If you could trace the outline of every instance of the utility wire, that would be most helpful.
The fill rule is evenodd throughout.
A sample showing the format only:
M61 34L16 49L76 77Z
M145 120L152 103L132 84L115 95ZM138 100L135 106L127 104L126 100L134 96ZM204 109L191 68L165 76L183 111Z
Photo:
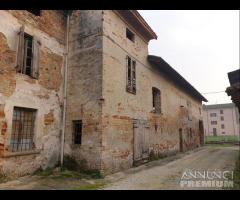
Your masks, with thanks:
M226 92L224 91L215 91L217 92L213 92L201 93L204 94L212 94Z

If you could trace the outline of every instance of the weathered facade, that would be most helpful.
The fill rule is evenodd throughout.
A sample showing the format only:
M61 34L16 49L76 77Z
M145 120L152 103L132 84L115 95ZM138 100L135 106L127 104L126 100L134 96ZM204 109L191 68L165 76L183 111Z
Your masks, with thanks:
M190 149L200 146L203 132L202 121L202 101L207 101L188 82L164 61L158 57L148 55L148 41L157 37L141 16L135 11L90 10L92 11L73 10L70 15L68 51L67 79L66 124L65 130L64 153L73 157L80 163L84 163L88 169L97 169L106 174L126 169L143 160ZM26 11L1 11L0 15L4 17L0 21L1 44L0 55L1 60L0 73L0 95L1 151L0 165L3 171L11 170L17 173L13 165L19 165L18 170L26 171L27 167L33 171L39 167L49 166L59 160L63 96L64 58L66 19L64 12L58 11L42 11L40 16L34 16ZM34 138L36 148L27 155L13 155L9 158L7 149L12 133L13 106L32 108L37 110ZM26 24L25 28L32 35L36 35L40 38L39 75L38 79L32 79L25 75L17 73L13 66L16 62L17 34L22 24Z
M63 59L65 36L65 30L66 22L65 17L61 11L41 11L41 16L37 16L30 12L26 11L15 11L0 11L0 104L0 170L9 175L20 175L32 172L41 167L52 166L59 160L60 142L61 109L62 101L63 69ZM11 151L11 142L13 138L13 131L16 127L13 124L13 112L16 107L36 109L36 116L34 129L33 144L34 148L24 151ZM40 42L38 59L39 65L39 75L37 79L29 76L25 74L16 72L20 29L24 26L24 32L34 37L37 37ZM27 126L21 128L24 134L27 134Z

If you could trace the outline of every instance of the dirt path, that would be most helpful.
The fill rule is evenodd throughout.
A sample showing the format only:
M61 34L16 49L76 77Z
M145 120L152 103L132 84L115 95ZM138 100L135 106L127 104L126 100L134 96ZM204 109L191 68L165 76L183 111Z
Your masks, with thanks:
M52 177L28 176L4 183L0 183L0 189L24 189L47 190L80 189L78 190L87 189L127 190L140 189L187 189L180 187L179 182L183 172L187 169L220 170L233 170L236 157L239 151L239 146L232 147L206 146L189 152L178 154L174 156L159 160L150 162L144 165L126 170L126 171L117 173L107 176L103 179L90 180L73 178L63 178L59 179Z
M179 183L183 173L186 169L197 170L233 170L235 162L236 157L239 151L239 147L221 147L207 146L198 150L200 151L193 152L187 155L180 155L180 158L166 164L160 163L163 161L155 161L148 164L143 167L140 170L135 168L129 170L125 172L112 175L105 178L112 182L104 189L111 190L119 190L148 189L196 189L198 188L181 187ZM215 187L210 189L216 189Z

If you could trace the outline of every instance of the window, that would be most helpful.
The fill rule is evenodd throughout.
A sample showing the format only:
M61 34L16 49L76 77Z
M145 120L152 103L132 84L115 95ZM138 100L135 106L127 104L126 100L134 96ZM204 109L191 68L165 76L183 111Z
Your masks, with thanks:
M193 141L192 129L190 127L189 132L189 142L192 143Z
M210 117L216 117L218 115L215 113L210 113Z
M224 116L221 116L221 121L224 121Z
M126 37L133 42L134 42L135 38L135 36L133 32L131 32L127 27L126 30Z
M18 50L17 59L17 64L16 69L18 73L20 73L28 75L34 78L38 78L38 70L39 48L40 42L34 37L24 32L24 27L25 26L21 27L19 34Z
M217 125L217 121L211 121L211 125Z
M188 120L191 121L192 119L192 106L190 101L187 101L187 105L188 115Z
M161 94L160 90L154 87L152 89L153 107L154 112L160 114L161 112Z
M220 110L220 114L223 114L223 110Z
M222 134L225 134L225 132L222 132Z
M221 124L221 128L224 129L225 127L225 125L223 124Z
M136 94L136 62L133 60L128 56L127 57L127 82L126 91L131 93Z
M82 120L74 120L73 123L73 143L76 144L81 144L82 140Z
M216 136L217 134L217 129L215 128L213 128L213 135Z
M19 151L23 151L32 150L34 147L33 139L34 135L34 127L36 114L36 110L34 109L26 108L14 107L13 116L12 129L12 133L10 143L10 150L14 152Z
M41 11L39 10L26 10L36 16L40 16L41 15Z

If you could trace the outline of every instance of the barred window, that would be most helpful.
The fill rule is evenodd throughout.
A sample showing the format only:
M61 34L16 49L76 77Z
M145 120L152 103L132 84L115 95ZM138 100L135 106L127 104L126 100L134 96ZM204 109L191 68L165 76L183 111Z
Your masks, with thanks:
M34 136L34 127L36 115L36 110L34 109L26 108L14 107L13 116L12 129L12 133L10 143L10 150L14 152L19 151L24 151L31 150L34 148L34 144L33 140Z
M82 120L74 120L73 123L73 143L76 144L81 144L82 142Z
M131 93L136 94L136 61L132 60L128 55L127 57L127 80L126 91Z

